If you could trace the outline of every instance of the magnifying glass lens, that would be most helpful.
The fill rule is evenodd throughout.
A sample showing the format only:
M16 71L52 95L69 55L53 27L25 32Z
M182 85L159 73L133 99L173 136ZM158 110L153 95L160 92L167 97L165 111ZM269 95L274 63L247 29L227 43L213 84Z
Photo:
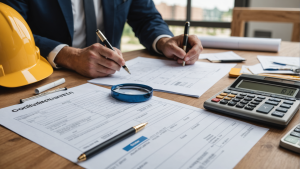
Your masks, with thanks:
M127 83L123 84L121 84L112 86L111 89L111 93L112 97L118 100L125 101L123 102L136 103L143 102L148 100L152 97L153 93L153 88L149 86L140 84L129 83L125 84Z
M150 93L150 91L144 88L142 88L134 86L121 86L123 87L119 87L114 90L114 91L122 94L137 95L143 95L149 93Z

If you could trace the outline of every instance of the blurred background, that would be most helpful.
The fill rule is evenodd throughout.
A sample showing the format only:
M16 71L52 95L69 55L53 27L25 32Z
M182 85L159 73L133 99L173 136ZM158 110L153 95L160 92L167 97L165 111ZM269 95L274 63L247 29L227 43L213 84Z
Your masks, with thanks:
M232 9L235 7L268 7L291 8L300 8L300 0L153 0L157 9L161 14L163 19L164 19L175 36L183 33L184 29L183 25L187 20L191 21L190 34L193 34L203 36L212 36L227 37L231 35L230 25L232 18ZM245 37L281 38L284 41L290 41L293 25L292 23L252 22L248 22L245 26ZM121 51L125 52L144 48L139 42L131 28L127 23L124 28L121 43Z

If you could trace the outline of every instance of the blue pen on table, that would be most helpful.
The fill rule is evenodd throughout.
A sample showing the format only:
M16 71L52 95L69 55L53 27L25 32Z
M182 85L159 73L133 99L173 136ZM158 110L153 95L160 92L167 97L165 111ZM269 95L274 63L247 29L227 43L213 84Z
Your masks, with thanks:
M287 70L292 71L296 73L300 73L300 68L292 69L294 68L287 68L282 67L278 68L267 68L263 70L272 71L285 70Z
M289 66L300 67L297 65L287 64L278 62L273 62L271 63L276 64L284 66Z
M281 67L279 68L267 68L263 70L273 71L284 70L293 70L291 68L287 68Z

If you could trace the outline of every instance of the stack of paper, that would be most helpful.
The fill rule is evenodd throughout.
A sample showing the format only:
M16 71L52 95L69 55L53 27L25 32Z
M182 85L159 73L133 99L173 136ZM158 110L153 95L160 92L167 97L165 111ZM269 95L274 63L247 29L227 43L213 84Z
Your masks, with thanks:
M252 73L257 74L265 73L272 74L298 74L290 70L276 70L277 69L283 69L281 68L288 69L293 69L299 67L299 58L295 57L288 57L270 56L259 56L261 55L257 56L257 57L260 62L260 64L249 67ZM270 70L273 69L275 69L274 70Z
M231 51L227 52L217 53L201 54L199 55L199 59L208 59L208 60L213 62L220 61L230 61L235 62L233 61L237 62L244 61L246 60L235 53Z
M194 97L199 97L229 72L231 68L237 64L204 63L202 62L197 62L193 65L189 65L183 66L174 61L168 60L153 59L138 57L125 63L133 74L129 75L126 71L122 70L108 77L103 77L89 80L90 83L105 85L114 85L126 83L137 83L146 85L151 86L154 90L172 93Z

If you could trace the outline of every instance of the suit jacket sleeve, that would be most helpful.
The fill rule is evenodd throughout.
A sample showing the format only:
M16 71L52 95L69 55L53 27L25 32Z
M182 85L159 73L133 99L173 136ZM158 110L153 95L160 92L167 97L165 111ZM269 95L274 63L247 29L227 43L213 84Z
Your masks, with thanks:
M33 33L34 38L36 46L39 47L40 51L42 56L46 58L51 51L57 46L63 43L61 43L54 40L49 39L45 37L40 36ZM0 2L2 2L10 6L20 13L27 22L28 22L28 18L29 19L27 15L29 7L29 2L26 0L0 0Z
M154 52L154 49L152 48L152 44L156 38L160 35L164 35L162 34L173 36L172 32L169 29L167 24L165 23L160 14L155 7L155 6L152 0L133 0L133 1L130 7L129 13L127 19L128 24L130 25L135 33L136 37L138 37L140 41L140 43L146 47L150 51Z

